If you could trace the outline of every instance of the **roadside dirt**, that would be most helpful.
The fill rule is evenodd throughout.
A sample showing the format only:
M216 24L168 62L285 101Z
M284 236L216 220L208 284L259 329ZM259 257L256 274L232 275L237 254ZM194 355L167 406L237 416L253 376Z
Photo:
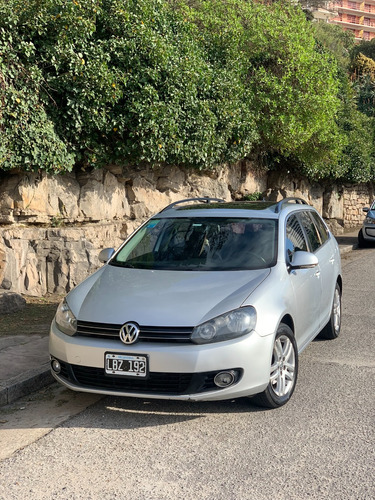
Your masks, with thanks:
M27 303L24 309L15 313L0 315L0 336L36 334L43 335L48 335L51 322L55 314L58 305L62 298L60 295L51 295L40 298L34 297L24 297Z

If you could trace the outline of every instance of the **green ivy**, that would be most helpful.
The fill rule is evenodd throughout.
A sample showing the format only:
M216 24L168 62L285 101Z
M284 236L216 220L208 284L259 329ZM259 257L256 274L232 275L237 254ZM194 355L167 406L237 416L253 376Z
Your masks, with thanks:
M0 0L0 27L8 54L16 54L19 75L34 72L32 80L27 75L15 82L5 59L2 70L8 80L1 125L15 140L2 140L3 168L15 168L30 161L30 168L58 171L61 164L69 171L75 162L83 166L100 166L108 162L135 163L139 162L181 164L205 168L228 161L235 161L250 153L257 137L252 111L251 95L241 79L238 68L212 64L198 40L196 27L161 0L102 0L58 1L44 0L25 2L14 0L6 3ZM14 137L14 132L26 114L14 116L8 102L8 94L18 90L28 94L25 102L30 116L27 126L28 139ZM26 152L31 148L35 153L30 159ZM18 43L8 43L9 39L17 39ZM47 155L41 151L45 143Z
M351 136L343 129L340 63L334 53L318 41L313 25L306 20L301 8L286 0L268 2L241 0L0 0L0 169L44 170L59 173L77 167L95 167L110 163L125 164L164 164L193 166L200 169L238 160L255 153L292 162L311 177L351 177L356 161L347 161L346 148ZM361 120L352 113L353 123Z
M0 27L0 169L6 170L19 169L28 171L43 169L56 173L73 169L74 158L65 141L60 138L56 132L54 122L48 117L40 95L40 91L44 83L42 73L34 63L35 53L35 47L32 42L27 42L16 36L12 36L4 28ZM17 26L10 23L15 21L10 17L8 21L11 26Z
M341 30L338 26L326 24L313 25L319 43L323 49L334 57L338 65L336 80L338 84L340 105L336 120L340 133L339 153L336 162L320 165L304 165L309 175L313 169L315 178L324 175L355 183L360 182L375 181L374 104L374 95L375 96L373 79L375 61L371 58L375 45L371 42L365 42L355 45L353 34ZM362 49L367 56L363 56Z

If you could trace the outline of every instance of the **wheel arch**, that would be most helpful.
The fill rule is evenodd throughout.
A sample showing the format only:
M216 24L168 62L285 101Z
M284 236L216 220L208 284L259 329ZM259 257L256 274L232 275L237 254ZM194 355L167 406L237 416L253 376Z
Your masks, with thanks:
M342 294L343 288L342 278L341 275L338 275L337 280L337 284L339 285L341 294Z
M287 325L292 331L294 336L295 332L294 322L290 314L285 314L281 320L280 323L283 323Z

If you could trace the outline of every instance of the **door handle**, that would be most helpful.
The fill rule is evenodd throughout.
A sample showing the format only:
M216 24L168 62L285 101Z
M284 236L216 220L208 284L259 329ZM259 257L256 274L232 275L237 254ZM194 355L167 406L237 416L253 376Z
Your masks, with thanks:
M332 256L329 260L330 263L333 264L335 260L336 259Z
M316 271L314 274L315 277L319 278L320 276L320 271Z

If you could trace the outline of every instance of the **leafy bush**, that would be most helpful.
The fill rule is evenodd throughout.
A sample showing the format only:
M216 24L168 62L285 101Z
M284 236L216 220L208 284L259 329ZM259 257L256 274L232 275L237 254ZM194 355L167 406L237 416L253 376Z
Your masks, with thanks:
M354 108L351 113L343 116L341 119L341 125L345 130L348 139L347 146L343 148L343 153L340 159L340 163L343 173L342 177L346 180L355 183L361 182L374 181L375 177L375 151L373 138L374 128L374 124L373 120Z
M370 40L372 41L363 41L358 44L354 45L351 50L351 59L354 60L359 54L363 54L365 56L374 60L375 60L375 39Z
M356 92L357 98L357 106L358 110L370 117L375 117L375 80L371 78L371 74L370 76L365 74L358 77L354 82L354 88ZM374 125L372 122L372 128Z
M375 61L369 57L363 56L362 51L368 55L373 53L374 44L370 42L363 42L358 45L354 45L354 38L352 34L344 31L338 26L318 22L314 27L317 39L322 48L333 56L338 64L338 71L336 77L339 91L338 96L340 100L340 108L336 119L340 133L340 150L336 162L322 167L318 169L319 175L324 172L328 172L328 176L352 182L360 182L373 181L375 177L374 112L375 87L372 81L375 65Z
M339 162L350 137L340 124L343 108L341 63L332 50L317 42L313 24L306 21L302 10L286 0L271 2L254 2L245 0L0 0L0 169L45 170L55 172L109 163L130 164L176 164L207 168L225 162L233 162L253 153L287 160L312 177L350 175L351 161ZM355 124L361 120L351 112Z
M72 169L74 157L69 151L66 144L56 133L54 122L47 115L39 92L44 82L42 73L34 62L36 50L34 45L18 37L16 32L14 36L2 27L0 22L0 165L0 169L7 170L14 169L33 170L39 165L49 171L56 172ZM13 22L10 16L7 23ZM3 13L0 8L0 20Z
M258 151L289 157L293 156L301 162L308 160L312 163L337 156L336 139L338 132L335 118L340 105L336 77L336 63L333 58L317 50L312 25L306 22L303 12L287 1L269 2L252 2L233 0L208 0L204 2L184 0L174 0L173 5L179 7L189 19L197 25L204 46L212 61L228 65L239 64L242 68L242 75L253 98L253 107L259 140L257 144Z
M313 23L313 30L319 46L324 47L335 59L340 69L346 72L351 62L351 55L355 45L355 38L352 32L343 30L341 26L323 22L316 23Z
M4 156L8 150L19 150L20 165L28 147L37 151L30 164L34 169L42 168L58 170L57 162L39 151L42 141L48 151L66 153L65 166L69 170L73 158L82 165L101 165L108 162L165 162L207 167L226 161L234 161L249 153L257 136L252 115L251 100L237 67L220 68L210 64L196 39L196 28L163 2L156 0L82 0L78 2L44 0L25 2L13 0L8 3L0 2L0 22L4 46L10 37L20 40L17 44L8 44L9 52L14 51L20 61L20 72L35 73L33 81L26 77L18 85L29 93L30 139L23 148L12 142L3 142ZM11 131L11 115L8 94L15 91L11 72L7 72L6 107L2 114L2 129ZM1 66L3 73L7 71L7 57L2 57ZM17 166L12 155L4 167ZM34 135L39 133L44 139L34 142ZM37 129L31 126L35 120L42 126ZM20 115L13 118L19 123ZM37 95L38 107L34 104ZM37 120L38 111L42 118Z
M367 57L360 52L352 61L351 65L350 70L355 76L355 77L359 77L365 75L370 76L371 80L375 80L375 61L371 58Z

